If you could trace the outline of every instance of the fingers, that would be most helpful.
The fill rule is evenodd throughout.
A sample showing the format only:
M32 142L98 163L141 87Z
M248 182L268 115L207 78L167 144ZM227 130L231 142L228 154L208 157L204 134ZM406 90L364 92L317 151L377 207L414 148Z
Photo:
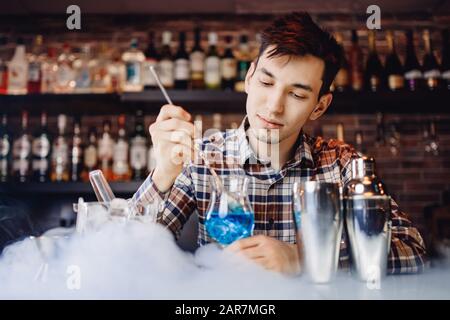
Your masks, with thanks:
M186 121L190 121L192 117L191 116L190 114L181 107L173 105L167 104L162 106L156 121L163 121L171 118L175 118Z
M233 243L226 248L227 251L233 252L237 252L243 250L260 245L263 240L264 242L264 236L260 235L256 236L254 236L238 240Z
M157 129L161 131L183 131L187 134L193 138L194 136L194 130L195 128L193 124L187 121L178 119L176 118L170 118L172 119L165 120L158 122L155 124Z

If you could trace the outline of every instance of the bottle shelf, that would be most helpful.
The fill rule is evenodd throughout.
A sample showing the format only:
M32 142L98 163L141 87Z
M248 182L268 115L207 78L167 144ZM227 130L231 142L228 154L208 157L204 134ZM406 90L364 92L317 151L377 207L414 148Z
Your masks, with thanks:
M91 184L87 182L45 182L41 183L37 182L5 182L0 184L0 193L18 195L22 194L31 195L77 195L94 194ZM118 195L121 194L125 194L130 195L136 192L139 187L144 181L130 181L128 182L111 182L110 185L114 193Z
M50 94L8 95L0 95L0 112L6 111L11 114L18 113L23 109L27 109L32 115L38 115L43 109L51 114L66 113L84 115L93 115L127 113L134 113L137 108L142 109L147 114L158 114L160 107L166 103L164 97L160 91L156 89L133 93L113 94ZM335 92L332 104L328 110L327 114L363 114L379 112L394 113L449 113L448 103L450 99L450 90L441 89L436 91L419 91L415 92L403 91L395 92L383 91L375 93L363 91L359 92ZM245 113L246 94L241 92L214 90L168 90L169 95L175 104L184 106L189 112L220 113Z

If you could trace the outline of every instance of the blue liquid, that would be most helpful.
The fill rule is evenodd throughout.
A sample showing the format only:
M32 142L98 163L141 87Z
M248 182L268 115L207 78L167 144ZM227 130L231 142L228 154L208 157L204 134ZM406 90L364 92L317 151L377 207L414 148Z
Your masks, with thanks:
M219 243L223 245L227 245L239 239L251 236L254 228L254 217L253 213L239 210L240 211L234 210L233 212L229 212L225 217L221 218L218 212L211 212L208 217L205 223L206 230L211 237Z

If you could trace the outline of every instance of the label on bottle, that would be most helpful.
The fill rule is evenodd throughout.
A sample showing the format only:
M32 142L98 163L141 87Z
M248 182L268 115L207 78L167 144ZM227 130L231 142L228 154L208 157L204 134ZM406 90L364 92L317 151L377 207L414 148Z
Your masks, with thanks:
M219 57L215 56L209 56L211 57L207 57L205 63L206 67L205 78L205 83L210 86L219 86L221 81L220 76L220 61Z
M14 63L9 65L9 89L14 91L15 90L23 90L26 88L27 78L27 73L26 66Z
M126 80L127 84L135 85L139 85L141 81L141 64L137 61L129 61L127 62L126 63Z
M164 85L162 86L173 87L174 83L174 65L173 61L165 59L160 61L159 66L160 64L160 74L159 74L161 82Z
M185 59L177 59L175 62L175 70L174 77L175 75L175 80L189 80L190 71L189 66L189 60Z
M16 172L17 172L22 176L26 175L29 169L29 161L26 159L15 159L13 162L13 171Z
M86 168L95 168L97 164L97 150L94 145L93 147L92 145L86 148L84 152L84 164Z
M71 156L72 164L77 164L81 163L82 151L81 147L77 146L74 146L72 149L72 154Z
M0 177L4 177L8 176L8 163L7 159L0 159Z
M128 171L128 143L122 140L119 140L116 144L114 148L113 161L113 172L118 175L122 175L127 173Z
M14 142L13 147L13 157L16 159L26 159L30 155L31 149L31 144L28 139L27 137L23 136Z
M0 157L6 157L8 154L10 150L10 144L8 140L9 139L2 138L4 139L0 139Z
M98 145L98 157L103 160L106 159L112 159L114 150L114 141L108 136L109 137L104 137L99 140Z
M28 81L31 82L39 82L40 78L41 69L41 65L39 62L35 61L30 63L29 62L28 73Z
M69 156L68 151L68 146L63 137L58 137L53 147L52 157L52 161L56 166L60 168L64 168L68 163Z
M50 143L46 136L41 136L33 140L32 147L32 154L37 157L43 158L47 157L50 151Z
M442 74L442 78L446 80L450 80L450 70L446 70L448 71L444 71Z
M131 141L130 156L130 160L131 166L133 169L140 170L144 168L145 168L147 161L147 151L146 142L147 142L145 137L137 136Z
M378 76L374 75L373 74L370 78L370 84L372 89L378 89L380 85L380 78Z
M33 171L42 172L47 172L49 168L48 167L48 161L45 159L34 159L32 162L32 169Z
M65 64L61 64L58 66L57 77L57 83L61 90L62 89L70 89L75 85L71 84L74 83L74 76L73 71L69 65Z
M425 79L434 78L439 78L441 74L439 73L441 72L437 69L432 69L434 70L429 70L424 72L423 75Z
M150 68L153 65L158 75L160 73L159 66L156 60L154 59L146 59L143 63L143 85L146 86L157 86L157 83L154 76L153 75Z
M195 73L203 73L205 68L204 63L205 65L205 56L204 52L198 51L194 51L196 52L192 52L190 56L190 67L192 72Z
M221 73L223 78L227 80L231 80L236 78L237 74L237 61L233 58L223 58L221 61Z
M405 79L410 80L418 79L422 78L422 72L420 70L414 69L409 71L404 74Z
M400 89L404 87L404 80L403 76L399 75L389 75L388 80L389 89L394 90Z

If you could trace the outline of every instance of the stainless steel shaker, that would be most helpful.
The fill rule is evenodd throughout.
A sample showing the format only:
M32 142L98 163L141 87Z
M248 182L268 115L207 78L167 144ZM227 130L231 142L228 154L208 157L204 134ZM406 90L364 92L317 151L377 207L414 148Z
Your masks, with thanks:
M343 225L343 217L341 205L341 189L339 183L331 183L315 181L306 181L308 182L294 183L293 190L293 210L294 218L297 234L297 242L303 254L306 271L312 281L316 283L325 283L330 281L335 274L338 264L340 243Z
M344 186L345 216L346 226L349 237L353 266L357 273L359 278L364 281L379 281L386 273L387 263L387 259L390 249L391 235L390 206L391 198L387 193L385 185L376 176L374 159L369 157L363 157L352 160L352 179Z

